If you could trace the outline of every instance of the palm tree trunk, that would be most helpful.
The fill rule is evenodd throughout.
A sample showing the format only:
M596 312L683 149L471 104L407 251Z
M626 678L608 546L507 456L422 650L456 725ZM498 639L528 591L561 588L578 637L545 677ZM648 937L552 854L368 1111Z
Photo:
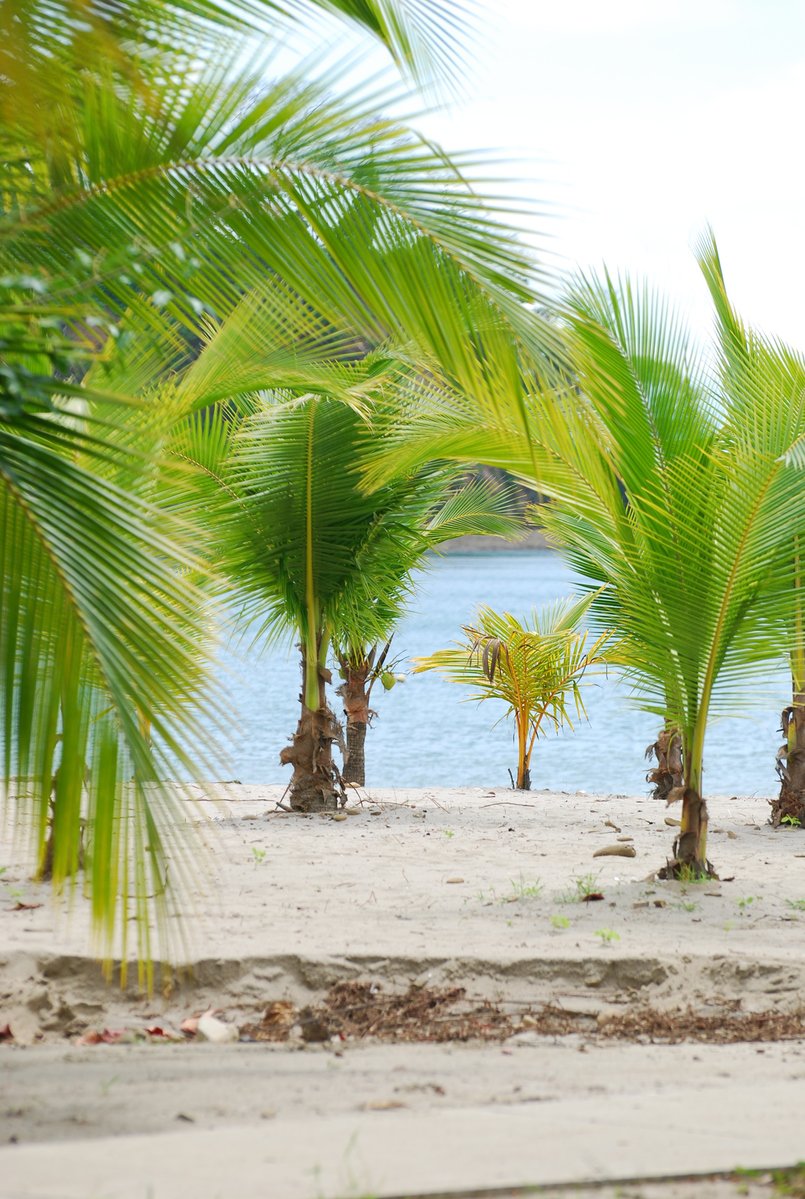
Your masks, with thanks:
M776 765L781 784L779 796L772 802L771 823L778 827L787 817L786 824L805 825L805 613L803 609L803 581L801 571L801 545L798 536L794 544L794 574L793 583L796 600L795 618L793 633L794 647L790 655L792 682L792 704L782 712L781 731L785 741L778 751Z
M651 798L673 803L669 798L674 790L683 786L683 768L681 739L676 731L663 727L656 741L646 748L646 758L656 757L657 764L646 776L647 782L652 784Z
M347 655L339 655L339 662L344 681L337 691L342 699L346 723L346 752L342 774L344 781L365 786L365 743L367 728L370 719L369 694L371 685L367 682L373 666L374 654L373 649L368 656L361 656L359 660L350 659Z
M681 822L680 830L673 847L674 856L658 874L662 878L717 878L707 855L708 810L702 792L702 765L705 724L705 718L701 715L688 744L683 737L682 754L684 765Z
M347 754L342 774L345 783L351 783L361 786L365 786L365 744L368 722L356 720L347 722L346 735Z
M302 652L303 682L300 719L291 744L280 752L281 764L293 764L293 773L289 788L290 807L295 811L306 812L336 811L342 794L339 774L333 760L332 745L341 741L341 728L326 699L326 685L330 680L330 672L318 662L317 679L318 704L314 709L306 702L310 695L310 672Z
M778 753L777 770L781 780L780 794L772 803L771 823L778 827L787 816L785 823L805 825L805 692L794 690L792 705L783 711L781 727L785 740Z
M343 781L365 787L365 745L367 730L375 714L370 707L371 691L377 679L382 676L382 669L390 649L392 639L388 639L378 656L378 644L373 645L370 649L352 647L336 653L343 682L336 692L342 697L346 727L346 750L342 774Z
M531 790L530 763L530 756L528 752L528 740L529 726L527 713L519 713L517 720L518 750L518 763L516 789Z

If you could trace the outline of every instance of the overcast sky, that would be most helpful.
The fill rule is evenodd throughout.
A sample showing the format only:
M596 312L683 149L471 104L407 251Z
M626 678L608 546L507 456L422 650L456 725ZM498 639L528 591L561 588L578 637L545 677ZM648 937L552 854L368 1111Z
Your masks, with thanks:
M551 216L537 221L566 266L601 264L648 276L678 300L702 333L709 328L708 298L689 248L708 220L716 231L731 297L747 319L805 350L805 0L475 0L480 25L460 102L416 122L449 149L482 149L504 156L513 179L526 180L529 197L550 206Z
M465 86L470 94L448 111L428 119L428 128L447 146L498 149L522 163L534 178L533 195L551 201L555 214L542 222L568 265L601 263L650 276L686 306L699 329L708 326L707 296L689 250L706 221L714 226L732 298L747 319L805 349L805 0L498 0L480 0L484 36L475 42L475 63Z

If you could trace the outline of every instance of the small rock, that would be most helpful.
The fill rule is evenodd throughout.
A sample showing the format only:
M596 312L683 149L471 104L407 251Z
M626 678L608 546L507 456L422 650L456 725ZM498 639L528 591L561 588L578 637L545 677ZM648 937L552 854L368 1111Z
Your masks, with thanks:
M464 877L451 877L446 880L446 884L461 884L465 882Z
M224 1043L238 1040L238 1031L236 1027L223 1022L209 1012L205 1012L198 1020L197 1033L208 1041L215 1043Z
M333 821L340 822L347 820L347 814L341 810L337 812L333 813L331 818Z
M636 857L636 851L633 845L614 844L600 848L593 853L592 857L613 856L632 858Z

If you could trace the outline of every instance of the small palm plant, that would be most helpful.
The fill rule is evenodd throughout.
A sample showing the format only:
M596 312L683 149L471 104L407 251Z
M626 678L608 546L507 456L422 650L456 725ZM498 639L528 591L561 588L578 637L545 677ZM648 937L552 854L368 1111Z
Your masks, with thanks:
M509 613L498 613L488 606L480 607L476 624L463 626L464 641L426 657L415 659L417 673L433 669L441 671L449 680L473 687L476 700L495 699L504 701L515 722L518 751L517 775L514 787L527 791L531 786L530 762L538 738L567 725L572 728L572 716L586 717L581 688L586 675L599 672L614 660L614 647L607 632L590 642L587 632L577 629L596 593L580 598L569 598L532 613L530 627Z

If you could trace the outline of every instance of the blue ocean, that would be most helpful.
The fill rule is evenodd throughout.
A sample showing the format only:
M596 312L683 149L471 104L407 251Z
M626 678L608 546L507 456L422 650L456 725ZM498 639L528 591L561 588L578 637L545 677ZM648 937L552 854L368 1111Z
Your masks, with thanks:
M408 614L394 636L392 656L406 679L387 693L377 684L371 697L378 714L367 736L367 785L387 787L459 786L508 787L516 759L511 722L505 719L505 705L498 701L467 702L465 689L442 679L436 673L410 674L410 658L441 649L460 636L460 625L471 620L480 603L524 617L531 609L574 592L574 579L568 566L552 550L436 556L419 576ZM571 791L638 793L646 789L644 748L655 739L657 720L636 708L626 685L613 676L598 679L584 690L588 719L539 742L532 761L532 787ZM290 648L260 649L247 634L223 648L220 670L230 697L231 723L225 750L229 770L244 783L284 783L291 772L279 764L278 752L288 741L297 721L300 676L297 652ZM785 703L787 678L782 664L778 677L769 681L767 703L744 718L724 719L710 725L705 758L705 789L708 794L772 795L777 788L773 757L780 742L779 710Z

